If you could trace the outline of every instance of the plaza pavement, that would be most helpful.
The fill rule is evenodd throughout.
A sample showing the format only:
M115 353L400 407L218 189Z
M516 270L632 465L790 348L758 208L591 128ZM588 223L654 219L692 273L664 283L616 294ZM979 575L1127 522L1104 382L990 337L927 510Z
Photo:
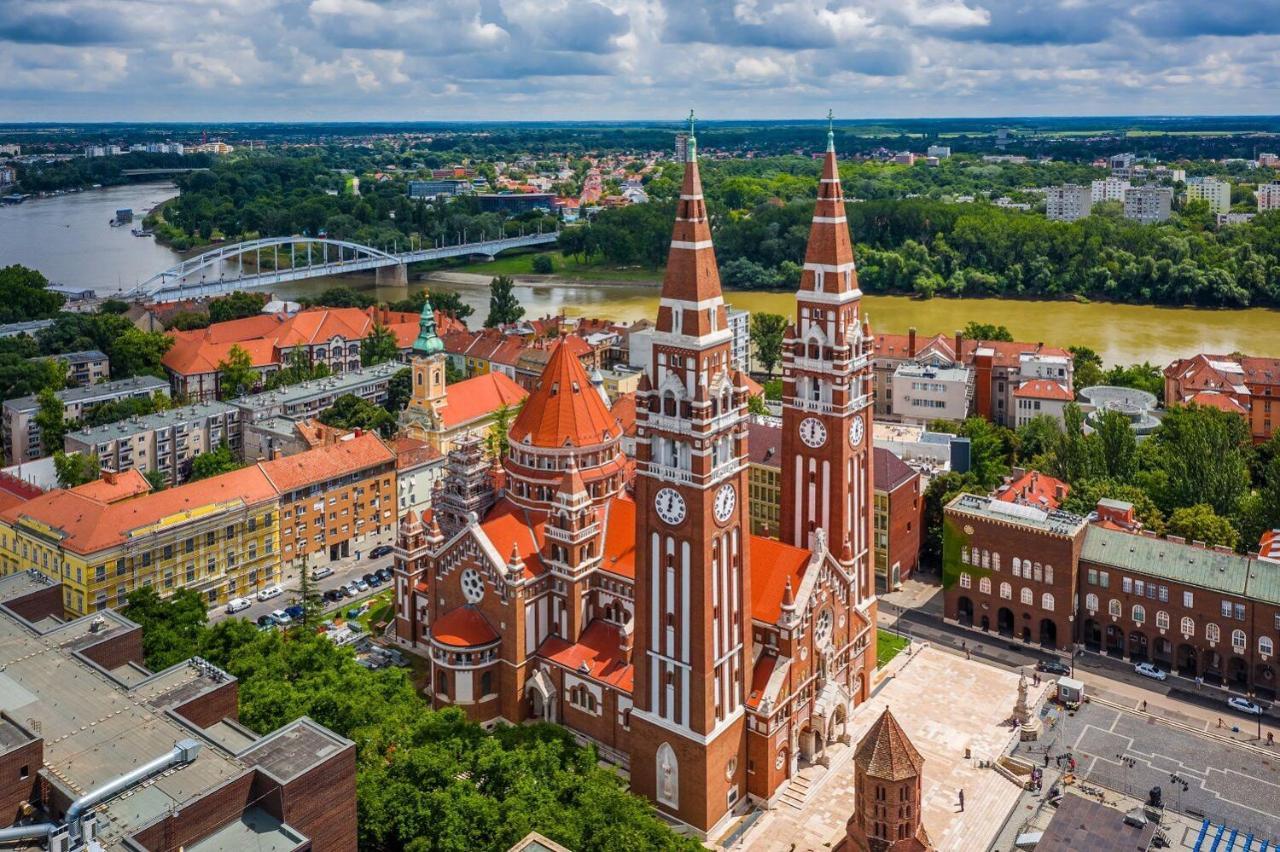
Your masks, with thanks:
M1009 724L1017 693L1018 674L917 644L910 659L864 704L855 709L850 720L851 746L834 746L830 770L810 766L801 771L810 788L799 808L785 800L763 815L742 839L741 849L827 852L844 834L845 824L853 811L854 783L853 750L887 705L924 759L923 824L940 852L968 852L987 848L1018 802L1020 789L990 768L980 768L980 760L992 760L1004 753L1016 735ZM1051 686L1047 681L1030 688L1029 701L1035 704ZM959 811L957 793L965 790L966 811ZM965 759L965 748L971 749L971 759Z

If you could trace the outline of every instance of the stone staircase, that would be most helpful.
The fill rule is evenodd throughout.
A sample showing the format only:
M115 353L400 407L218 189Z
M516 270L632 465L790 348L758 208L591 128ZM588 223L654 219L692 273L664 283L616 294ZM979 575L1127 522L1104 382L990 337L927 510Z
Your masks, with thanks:
M824 766L819 764L804 766L793 777L779 800L780 805L800 811L812 795L831 777L844 771L846 765L851 761L854 751L852 746L839 742L827 745L828 766Z

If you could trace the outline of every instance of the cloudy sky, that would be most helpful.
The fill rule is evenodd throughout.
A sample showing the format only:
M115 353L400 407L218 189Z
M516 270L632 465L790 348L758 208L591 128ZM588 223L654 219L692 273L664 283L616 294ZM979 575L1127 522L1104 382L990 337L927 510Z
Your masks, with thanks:
M0 0L0 121L88 120L350 120L679 118L690 106L709 118L819 117L831 106L843 117L1117 114L1275 113L1280 79L1280 18L1274 0L672 0L81 0Z

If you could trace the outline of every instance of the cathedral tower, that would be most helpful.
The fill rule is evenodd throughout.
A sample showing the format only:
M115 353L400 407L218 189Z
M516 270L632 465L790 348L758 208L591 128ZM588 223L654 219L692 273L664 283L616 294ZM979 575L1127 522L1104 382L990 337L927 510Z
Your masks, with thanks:
M654 800L663 812L704 834L711 833L745 794L744 696L752 662L746 452L746 379L731 363L732 334L727 320L698 169L692 113L685 168L659 307L650 370L637 393L637 437L634 677L630 770L633 790Z

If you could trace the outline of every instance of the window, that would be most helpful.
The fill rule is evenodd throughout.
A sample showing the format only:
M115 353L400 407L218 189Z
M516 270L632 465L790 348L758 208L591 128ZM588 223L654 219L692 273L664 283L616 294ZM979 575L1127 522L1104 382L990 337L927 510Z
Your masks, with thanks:
M1134 594L1140 597L1145 594L1145 585L1143 580L1135 580L1133 590Z
M1245 605L1241 603L1233 603L1233 616L1235 620L1241 621L1245 620Z
M1099 584L1101 588L1109 588L1109 572L1103 571L1099 573Z
M1222 617L1227 618L1231 618L1233 609L1232 604L1229 600L1222 600L1221 602L1220 609Z
M1046 592L1041 595L1041 608L1047 611L1054 611L1054 596L1050 593Z
M1000 584L1000 597L1003 599L1011 599L1012 595L1011 590L1011 585L1006 582Z
M1113 618L1119 618L1122 614L1122 606L1119 600L1115 599L1111 599L1109 602L1109 615Z
M1212 643L1217 643L1220 639L1220 631L1218 626L1214 623L1206 624L1206 640Z
M1195 623L1193 619L1189 617L1183 617L1181 620L1181 631L1186 639L1195 635Z
M990 552L984 549L982 552L982 562L981 564L984 569L990 569L991 562L990 561Z
M1044 570L1044 582L1048 584L1053 584L1053 569L1051 565L1045 563Z
M668 743L664 742L657 751L656 756L656 787L657 797L660 802L671 807L679 807L679 774L678 765L674 751Z
M979 589L982 594L990 595L991 591L991 580L987 577L981 577L979 584Z
M1098 581L1098 573L1096 569L1087 569L1087 583L1090 585L1097 585Z
M1099 603L1097 595L1093 593L1087 593L1085 601L1086 610L1091 614L1096 613L1097 612Z
M1184 608L1193 608L1194 602L1193 593L1190 591L1183 591L1183 604Z
M1012 563L1012 572L1015 577L1022 577L1021 568L1021 561L1018 557L1014 557Z
M1161 603L1167 603L1169 599L1169 591L1168 587L1160 584L1158 598Z
M1122 580L1122 591L1127 594L1133 592L1133 583L1132 579L1128 577L1124 577Z
M993 554L992 563L992 570L998 572L1000 571L1000 555L998 552Z
M961 553L961 560L963 564L970 564L970 559L969 550L968 546L962 546Z
M1245 632L1239 629L1232 630L1232 647L1235 652L1239 654L1243 654L1247 646L1247 640Z
M1258 651L1260 655L1271 656L1274 652L1274 645L1272 639L1266 636L1260 636L1258 640Z
M1131 612L1131 617L1134 623L1140 625L1145 622L1145 608L1140 605L1133 605Z
M1033 604L1034 596L1031 589L1027 587L1023 587L1020 592L1020 602L1024 605L1029 606Z
M967 589L971 588L971 576L966 572L961 572L959 576L959 584L960 588Z
M1156 619L1155 619L1157 628L1163 631L1169 628L1170 621L1168 613L1162 610L1156 613Z

